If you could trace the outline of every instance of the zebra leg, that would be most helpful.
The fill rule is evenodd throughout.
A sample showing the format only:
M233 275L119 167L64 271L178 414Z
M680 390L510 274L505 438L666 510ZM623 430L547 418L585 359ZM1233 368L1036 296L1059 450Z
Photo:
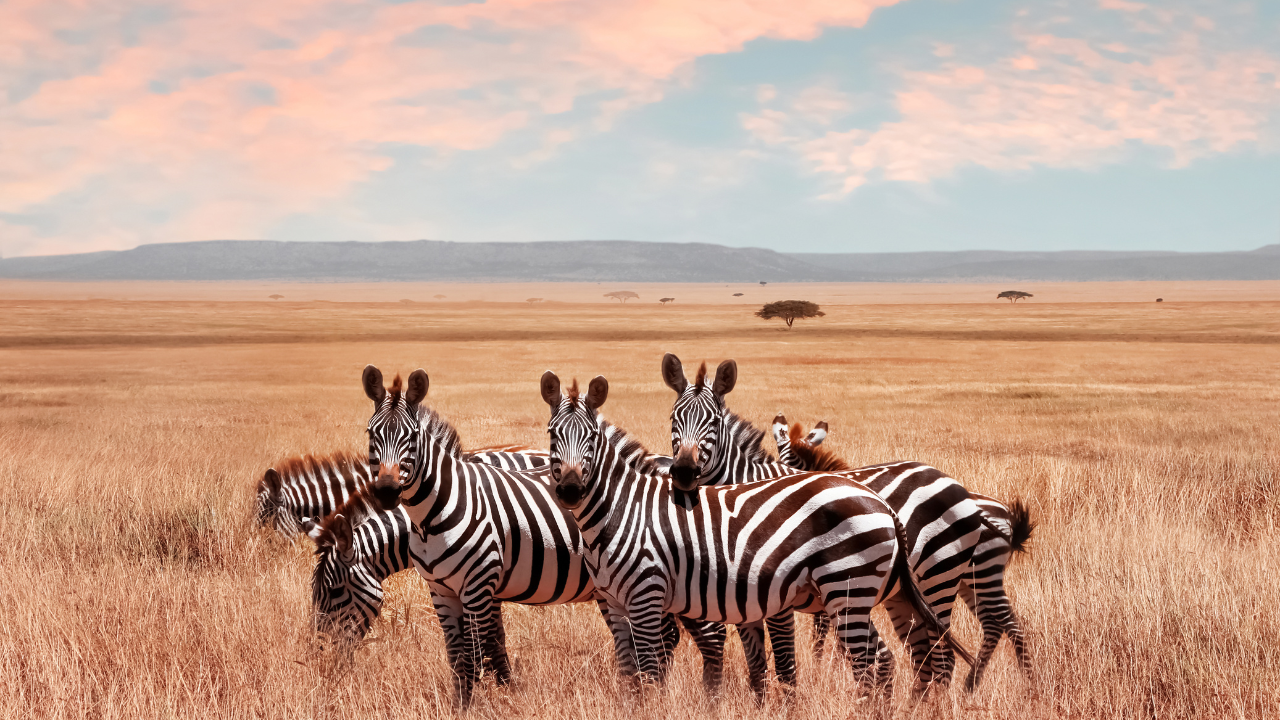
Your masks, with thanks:
M912 693L914 698L918 698L924 693L932 679L932 665L930 661L932 646L930 634L924 626L922 620L908 601L900 593L884 601L884 606L888 613L898 638L907 648L912 663L916 681Z
M844 605L835 611L836 636L848 660L861 688L874 687L881 681L881 676L887 673L890 680L892 676L891 660L885 669L878 663L881 659L880 649L883 645L870 618L870 608L850 605Z
M680 639L680 625L675 615L666 613L663 617L662 634L662 656L661 661L664 676L670 666Z
M619 673L625 681L634 681L638 675L639 671L638 659L635 654L629 621L623 612L610 606L604 598L598 595L596 599L598 607L603 616L613 638L615 649L615 659Z
M738 633L741 639L746 657L748 671L749 683L758 705L764 705L768 681L767 676L768 665L763 622L756 622L737 625Z
M783 686L794 687L796 683L797 669L795 650L795 630L794 613L789 610L781 614L767 619L766 624L768 631L769 646L772 652L776 678Z
M506 641L501 602L495 601L492 622L494 630L489 635L485 655L485 667L492 672L498 685L505 686L511 683L512 673L509 659L506 648Z
M661 683L665 678L663 639L665 613L659 602L652 600L631 605L627 617L630 627L630 632L642 681Z
M696 620L680 617L680 621L693 638L700 652L703 662L703 685L709 697L713 699L719 698L723 680L723 660L727 629L723 623Z
M468 664L472 657L471 653L467 652L466 639L468 632L467 618L461 600L456 597L442 594L433 585L432 590L433 604L446 639L446 654L454 678L454 704L463 708L469 705L471 695L473 670Z
M894 658L891 651L879 634L873 622L870 627L870 635L869 642L875 645L874 676L874 692L885 698L892 698L894 669Z
M813 615L813 650L815 658L822 658L826 640L831 624L831 618L824 612L819 612Z

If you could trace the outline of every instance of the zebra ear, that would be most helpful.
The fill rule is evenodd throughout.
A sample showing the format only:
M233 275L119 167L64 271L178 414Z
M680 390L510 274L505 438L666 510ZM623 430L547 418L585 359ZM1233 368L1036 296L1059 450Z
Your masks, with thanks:
M342 514L336 514L330 524L330 529L334 536L334 544L341 557L345 558L350 554L352 547L352 528L349 520Z
M554 410L559 407L562 398L560 381L554 372L548 370L543 375L540 382L540 389L543 400Z
M588 392L586 399L586 404L594 410L598 410L606 401L608 394L608 382L604 376L598 376L590 382Z
M724 396L731 392L735 387L737 378L737 366L735 360L729 359L721 363L717 370L715 380L712 388L714 393L719 396Z
M663 378L665 383L678 394L682 394L689 384L683 370L681 362L678 357L670 353L666 353L663 358L661 368Z
M772 420L772 432L776 443L781 445L783 441L787 439L788 425L787 421L784 415L780 413Z
M362 380L363 386L367 396L376 404L380 405L387 394L383 382L383 378L382 374L378 368L371 364L366 366L363 373Z
M420 368L409 374L407 391L405 397L406 402L410 407L419 405L425 398L427 394L429 385L429 379L425 370Z
M313 540L318 541L320 534L320 527L318 521L315 519L310 517L301 519L300 527L304 533Z
M268 468L264 474L262 484L267 490L269 495L273 500L279 497L282 487L282 480L278 472L273 468Z
M826 438L828 431L828 424L824 421L820 421L814 428L807 437L806 442L812 446L820 445Z

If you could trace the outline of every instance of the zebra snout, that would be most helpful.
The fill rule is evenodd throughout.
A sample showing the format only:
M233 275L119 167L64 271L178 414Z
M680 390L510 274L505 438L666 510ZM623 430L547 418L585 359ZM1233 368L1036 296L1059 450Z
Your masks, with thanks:
M700 471L697 446L682 445L673 460L670 470L670 475L675 486L679 489L687 492L696 489L697 481Z
M555 484L554 493L559 504L566 509L572 509L580 503L585 493L582 469L576 466L563 466Z

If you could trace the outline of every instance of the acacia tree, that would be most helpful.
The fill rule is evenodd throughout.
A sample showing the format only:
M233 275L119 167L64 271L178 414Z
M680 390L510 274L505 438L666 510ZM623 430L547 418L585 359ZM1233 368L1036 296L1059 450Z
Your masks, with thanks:
M1019 291L1005 291L998 294L997 299L1009 299L1011 303L1013 303L1020 299L1030 298L1034 296L1030 293Z
M740 292L739 292L733 294L733 297L741 297L745 294Z
M436 299L445 299L446 297L445 295L441 294L437 294L433 296Z
M281 299L285 296L278 294L273 294L269 296L270 299L277 300Z
M533 303L542 302L544 298L529 298L525 300L528 303Z
M603 295L606 297L618 300L624 303L629 299L637 299L641 296L631 291L614 291Z
M668 302L672 302L675 298L671 297L667 297L665 298L661 298L660 297L659 302L665 306Z
M825 316L825 313L821 311L819 305L808 301L792 300L772 302L765 305L754 315L766 320L778 318L783 319L788 328L792 327L794 320Z

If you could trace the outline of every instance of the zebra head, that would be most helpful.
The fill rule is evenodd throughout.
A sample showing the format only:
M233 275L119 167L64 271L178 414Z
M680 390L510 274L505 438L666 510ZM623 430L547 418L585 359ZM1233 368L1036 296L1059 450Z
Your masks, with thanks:
M556 500L563 508L571 510L579 506L587 493L587 480L591 475L599 435L598 410L604 403L608 394L608 381L601 375L591 381L586 397L580 396L576 379L566 394L562 392L559 378L551 371L547 371L541 378L541 391L543 399L550 406L552 414L548 426L551 474Z
M286 506L282 478L274 468L268 468L257 486L255 525L262 528L271 528L286 536L290 536L297 532L296 522Z
M382 374L374 365L368 365L363 372L363 386L368 397L374 401L375 409L367 428L369 440L369 467L375 486L396 488L407 483L416 469L420 442L419 407L427 392L429 381L425 370L417 369L409 375L407 389L402 388L400 377L396 376L390 388L384 388Z
M337 513L312 526L309 535L315 540L317 561L312 583L313 607L317 631L327 635L336 642L346 644L357 642L367 634L372 620L379 612L382 599L382 585L361 559L355 549L352 521L343 514Z
M665 382L678 396L671 412L673 461L670 469L673 486L687 492L695 490L704 480L710 478L721 463L723 427L728 413L724 398L736 386L737 366L734 360L726 360L719 365L714 381L708 385L706 381L706 364L702 364L693 383L688 382L679 359L669 352L662 360L662 374Z

